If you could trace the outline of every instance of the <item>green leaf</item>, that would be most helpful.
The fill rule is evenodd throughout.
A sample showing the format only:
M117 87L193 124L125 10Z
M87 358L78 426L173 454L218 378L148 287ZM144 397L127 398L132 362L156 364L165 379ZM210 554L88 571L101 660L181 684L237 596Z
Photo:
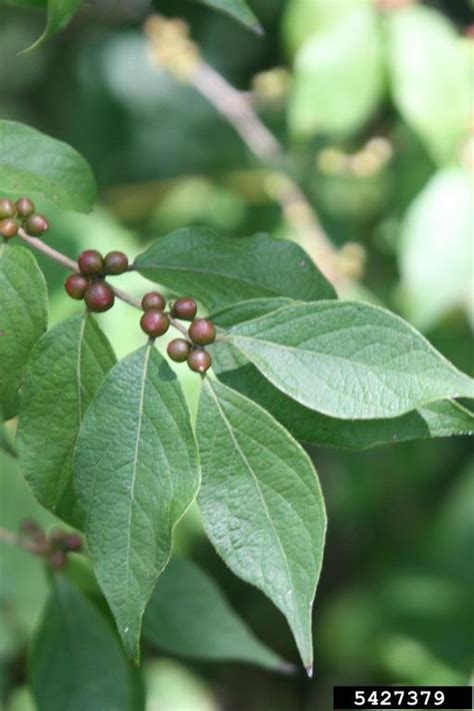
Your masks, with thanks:
M448 312L457 307L472 308L472 228L474 224L474 183L469 172L460 168L451 168L437 172L411 205L405 218L399 243L402 286L408 315L415 324L425 329L433 325Z
M42 35L29 47L23 53L29 52L39 48L49 40L54 35L67 26L81 4L83 0L47 0L47 22L46 27Z
M90 402L106 374L114 364L114 355L108 342L92 316L80 315L62 322L46 333L38 343L27 366L25 390L19 421L18 438L18 448L22 469L36 497L44 507L71 523L77 523L80 515L73 487L73 453L82 419Z
M22 383L24 366L35 344L47 327L47 292L45 280L34 258L27 249L8 243L0 246L0 407L5 419L10 419L17 414L19 405L18 392Z
M77 443L75 466L75 484L86 516L85 529L97 579L109 603L128 654L136 661L139 656L139 641L142 615L159 576L168 563L171 551L172 531L195 497L199 484L199 471L196 448L186 401L176 378L166 362L153 346L147 345L120 361L108 375L85 417Z
M136 258L135 267L143 276L159 283L180 294L192 294L208 308L213 309L247 299L262 297L276 297L285 296L306 301L336 298L334 289L318 270L306 253L296 244L283 240L277 240L262 234L247 238L221 238L206 229L195 228L179 230L158 240L148 249Z
M400 417L388 419L358 420L343 420L323 415L299 404L277 389L235 348L220 345L212 351L214 371L223 383L257 402L274 416L296 439L313 445L334 447L357 450L367 449L376 446L418 439L474 434L474 414L453 401L443 400L427 405Z
M173 558L160 579L145 613L143 628L144 637L151 643L168 652L187 657L217 662L232 661L241 661L255 664L276 671L289 671L291 666L258 640L231 607L213 580L195 564L190 561Z
M447 163L456 156L462 137L467 135L470 114L469 65L452 24L437 11L420 5L414 5L390 14L388 21L388 48L394 101L402 116L418 134L435 160L441 163Z
M203 478L199 501L206 531L217 551L235 574L262 590L285 615L295 638L303 663L310 674L313 661L311 626L311 610L322 561L326 524L324 504L317 476L309 457L288 432L258 405L223 385L205 379L199 408L197 428Z
M307 137L319 133L327 133L333 135L350 135L361 129L375 110L381 97L383 86L383 61L380 30L374 8L363 4L340 16L339 20L324 27L305 42L296 56L294 84L289 106L289 122L292 132L299 137Z
M9 432L6 427L3 421L2 413L0 409L0 450L14 457L17 456L15 447L14 447L12 439Z
M247 4L244 0L196 0L213 8L221 11L229 15L258 34L263 34L263 28Z
M298 303L280 309L264 316L235 326L225 335L220 335L220 339L237 347L273 385L299 403L323 414L342 419L358 419L393 418L438 400L460 397L474 397L474 382L445 359L415 329L398 317L380 308L361 303L330 301L313 303Z
M108 709L116 711L131 711L131 693L128 668L118 641L109 624L91 602L62 576L58 576L54 582L49 602L32 648L29 667L29 679L38 711L47 711L63 709L70 711L104 711Z
M1 120L0 125L0 192L17 198L25 194L31 197L38 196L44 197L63 209L81 212L89 212L92 208L96 194L96 185L91 169L82 156L69 146L21 123Z

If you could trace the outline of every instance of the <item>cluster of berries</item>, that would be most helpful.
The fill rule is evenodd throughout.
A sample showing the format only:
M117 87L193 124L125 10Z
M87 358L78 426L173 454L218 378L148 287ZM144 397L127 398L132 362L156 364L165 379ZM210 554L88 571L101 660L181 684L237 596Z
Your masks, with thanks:
M65 290L72 299L84 300L89 310L98 313L107 311L114 305L115 297L113 289L105 280L106 275L119 275L128 270L128 258L124 253L117 251L112 251L104 257L96 250L85 250L78 258L79 273L71 274L65 281Z
M48 230L49 226L48 222L45 217L35 212L35 205L28 197L23 197L14 202L7 198L0 199L0 234L5 240L9 240L17 235L19 228L23 227L28 234L32 236L38 237L42 235Z
M22 522L21 527L21 531L27 542L29 550L39 556L46 560L50 567L57 570L65 567L68 553L75 552L80 552L82 549L82 539L78 534L72 533L59 529L54 529L48 536L35 521L28 519Z
M164 311L166 302L162 294L155 292L150 292L143 297L142 306L144 313L141 318L140 323L142 329L149 337L156 338L167 332L170 326L170 317L192 322L188 330L189 340L180 338L170 341L167 347L167 353L172 360L178 363L186 362L191 370L203 374L210 368L212 361L211 355L206 351L204 347L213 343L216 337L216 331L214 325L205 318L196 318L197 310L197 305L193 298L181 298L170 304L170 314Z

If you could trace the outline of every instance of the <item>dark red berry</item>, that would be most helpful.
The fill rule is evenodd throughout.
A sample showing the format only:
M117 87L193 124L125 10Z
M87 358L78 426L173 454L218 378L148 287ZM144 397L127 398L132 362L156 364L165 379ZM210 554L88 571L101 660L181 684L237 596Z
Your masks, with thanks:
M15 203L11 200L7 198L0 199L0 219L10 218L14 218L17 213L17 209Z
M81 274L72 274L65 280L65 289L69 296L73 299L80 300L84 299L85 293L89 285L89 281L86 277Z
M171 312L173 316L179 319L184 320L192 321L195 317L197 312L197 305L194 299L185 297L179 299L172 305Z
M205 319L196 319L191 325L188 330L189 335L194 344L204 346L213 343L216 337L216 331L214 325L209 321Z
M88 286L85 293L85 301L89 310L93 312L104 312L110 309L114 305L115 297L113 290L108 284L102 281L97 281Z
M80 255L78 259L78 265L81 273L86 276L97 276L102 274L104 270L104 261L102 256L97 250L85 250Z
M53 569L57 570L61 569L65 567L67 563L67 558L66 553L62 550L53 550L48 556L48 561L50 565Z
M211 355L207 351L198 349L193 349L189 354L187 361L189 368L193 371L199 373L204 373L211 367L212 361Z
M128 263L128 258L123 252L117 251L112 251L105 256L104 261L105 273L111 275L119 275L123 273L127 270L129 262Z
M64 539L64 547L70 552L81 552L83 544L81 536L77 534L67 534Z
M49 228L49 224L46 218L41 215L36 213L32 213L26 218L24 223L26 232L33 236L40 236L46 232Z
M19 217L25 218L34 213L35 209L35 205L28 197L23 197L16 201L16 206Z
M154 309L148 309L142 316L140 320L140 324L143 331L150 337L155 338L161 336L168 331L170 324L169 318L162 310Z
M13 219L5 219L0 222L0 233L6 240L13 238L18 232L18 226L17 222Z
M169 342L167 348L167 352L170 358L174 361L180 363L187 361L189 355L191 350L191 345L184 339L177 338Z
M143 297L142 302L142 307L144 311L151 309L162 310L165 308L166 304L165 298L158 292L149 292Z

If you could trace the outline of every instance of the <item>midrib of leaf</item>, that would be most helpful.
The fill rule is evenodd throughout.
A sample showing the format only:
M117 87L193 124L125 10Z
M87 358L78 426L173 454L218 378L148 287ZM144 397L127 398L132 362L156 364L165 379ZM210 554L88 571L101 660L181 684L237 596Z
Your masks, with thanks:
M278 534L276 530L269 511L264 498L257 478L235 435L231 424L225 414L221 406L218 398L212 386L211 381L207 378L207 385L221 417L225 424L235 448L242 459L253 480L267 518L273 532L275 539L280 550L284 561L288 577L291 584L292 592L294 592L295 586L289 566L289 562ZM300 620L300 616L298 611L295 607L294 595L292 595L292 601L293 613L296 613L298 620Z
M79 425L81 423L83 415L82 408L82 350L86 324L88 316L87 312L85 312L81 322L78 345L76 365L77 390L78 394Z
M253 286L257 286L270 294L278 294L281 293L270 288L262 285L257 281L244 278L233 274L231 275L215 271L193 268L195 267L184 268L177 266L170 266L162 263L155 266L139 266L138 269L161 269L165 271L176 271L184 273L199 274L210 275L221 278L228 281L236 281Z
M126 567L127 573L127 601L129 598L130 567L131 533L131 527L133 506L136 480L140 445L140 435L143 418L143 411L147 371L150 356L153 345L149 342L145 349L145 353L143 365L143 371L140 391L138 420L136 434L136 438L133 465L131 488L130 489L130 502L128 518L127 533Z

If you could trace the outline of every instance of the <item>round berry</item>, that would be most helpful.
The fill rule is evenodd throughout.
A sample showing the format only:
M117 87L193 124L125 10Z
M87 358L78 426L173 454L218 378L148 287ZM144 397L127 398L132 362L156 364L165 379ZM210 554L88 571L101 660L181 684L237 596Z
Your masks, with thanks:
M192 371L203 374L211 367L212 361L211 355L207 351L198 349L193 349L189 354L187 361L189 367Z
M76 534L66 534L64 538L64 542L63 544L65 549L70 552L81 552L83 543L80 535Z
M48 561L50 565L53 569L57 570L61 569L65 567L67 563L67 558L66 553L62 550L55 550L50 553L48 557Z
M25 218L34 213L35 209L35 205L28 197L23 197L16 201L16 206L19 217Z
M18 226L17 222L13 219L5 219L0 222L0 233L4 238L8 240L15 236L18 232Z
M8 198L0 199L0 219L10 218L14 218L17 213L17 209L14 202Z
M140 320L140 324L143 331L150 337L155 338L160 336L167 332L170 325L169 318L162 310L154 309L148 309L142 316Z
M49 228L49 223L45 217L37 213L32 213L26 218L24 223L27 233L33 236L40 236L46 232Z
M185 297L177 300L172 306L171 312L173 316L179 319L184 320L192 321L195 317L197 312L197 305L194 299Z
M157 292L149 292L143 297L142 302L142 307L145 312L151 309L160 310L164 310L166 303L165 299L161 293Z
M78 258L78 265L81 273L86 276L97 276L103 273L104 267L104 262L101 254L95 250L84 250Z
M191 325L188 330L189 335L194 344L204 346L213 343L216 337L216 331L214 325L209 321L205 319L196 319Z
M85 302L90 311L99 313L107 311L114 305L115 297L113 290L108 284L102 281L97 281L88 286L85 293Z
M128 263L128 258L123 252L117 251L112 251L105 256L104 261L105 273L111 275L118 275L123 274L127 270L129 262Z
M191 345L184 339L177 338L173 340L168 343L167 350L168 356L174 361L180 363L187 361L189 355L191 350Z
M87 278L81 274L72 274L65 280L65 289L69 296L74 299L79 300L84 299L85 293L89 285L89 282Z

